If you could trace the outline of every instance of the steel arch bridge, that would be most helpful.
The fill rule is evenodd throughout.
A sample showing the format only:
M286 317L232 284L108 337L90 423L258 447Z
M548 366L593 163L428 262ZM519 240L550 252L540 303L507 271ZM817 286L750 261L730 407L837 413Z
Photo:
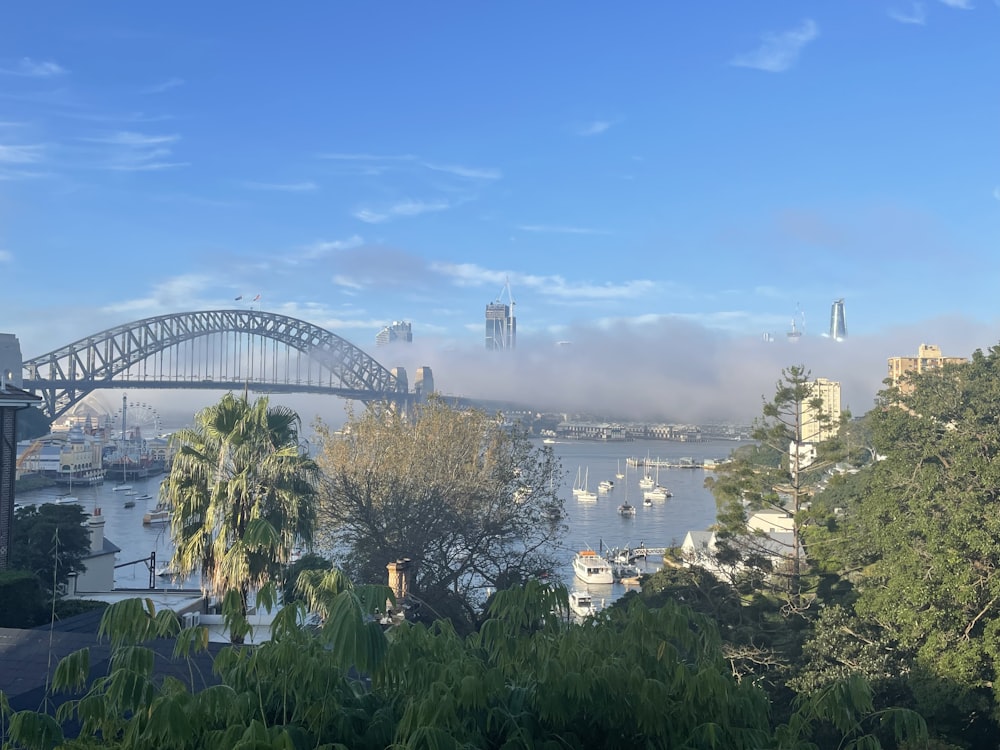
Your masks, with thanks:
M42 396L44 412L54 421L95 390L128 388L179 389L264 390L273 392L329 394L365 402L388 400L405 406L413 396L407 393L407 383L350 342L316 325L280 314L251 310L219 310L170 314L143 319L102 331L23 363L22 387Z

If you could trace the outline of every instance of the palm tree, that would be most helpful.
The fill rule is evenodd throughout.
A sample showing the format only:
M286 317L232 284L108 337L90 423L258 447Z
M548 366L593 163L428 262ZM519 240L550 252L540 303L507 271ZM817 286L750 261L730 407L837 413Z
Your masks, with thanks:
M171 565L183 576L200 569L203 590L209 595L221 598L230 615L229 624L232 642L240 642L245 634L249 594L279 579L295 545L311 543L316 517L314 501L320 472L314 461L299 448L300 417L292 409L269 405L266 396L253 401L229 393L218 403L197 413L194 427L178 431L172 438L176 451L171 471L161 490L161 500L172 509L171 528L175 549Z

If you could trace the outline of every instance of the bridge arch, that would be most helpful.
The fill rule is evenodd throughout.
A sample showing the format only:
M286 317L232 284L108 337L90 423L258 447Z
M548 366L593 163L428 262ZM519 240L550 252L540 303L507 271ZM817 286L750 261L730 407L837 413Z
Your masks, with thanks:
M271 312L232 309L168 314L147 318L107 329L23 362L23 387L42 396L44 412L56 420L94 390L112 388L231 388L244 386L291 392L329 393L362 401L389 400L404 402L407 398L407 383L360 349L338 335L308 322ZM309 376L303 380L301 372L289 374L289 358L283 358L285 377L281 377L276 346L308 358ZM196 356L217 358L223 378L194 378L190 369ZM205 342L204 350L195 350L197 341ZM272 352L266 351L266 343L271 342ZM168 353L178 354L176 358L163 356ZM209 355L209 339L213 347Z

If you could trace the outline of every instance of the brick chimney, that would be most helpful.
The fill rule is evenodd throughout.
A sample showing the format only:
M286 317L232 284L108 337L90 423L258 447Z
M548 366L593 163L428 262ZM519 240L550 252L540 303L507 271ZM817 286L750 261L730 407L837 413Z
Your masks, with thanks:
M98 506L94 511L88 522L91 539L91 554L98 554L103 551L105 518L101 515L101 510Z

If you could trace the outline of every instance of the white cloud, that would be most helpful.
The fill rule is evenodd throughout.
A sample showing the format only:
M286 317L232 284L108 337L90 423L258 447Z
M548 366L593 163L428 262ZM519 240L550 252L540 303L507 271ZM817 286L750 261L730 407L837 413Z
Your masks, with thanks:
M173 143L179 140L180 136L175 134L167 135L148 135L131 131L119 131L107 136L89 139L94 142L105 143L124 146L141 147Z
M923 3L919 2L915 2L909 11L894 9L888 10L888 15L891 19L903 24L920 25L925 25L926 21L926 9Z
M356 210L353 215L358 219L367 223L380 223L401 217L415 217L424 213L441 211L450 208L450 204L446 201L436 201L432 202L407 200L395 204L383 210L375 210L364 208Z
M40 161L42 157L42 145L6 145L0 144L0 164L23 164L36 163Z
M11 262L13 259L13 255L8 251L0 249L0 262Z
M632 280L615 284L571 283L561 276L544 276L525 274L516 274L501 270L486 269L475 264L462 264L434 263L430 268L451 279L452 283L462 287L475 287L487 285L505 285L509 282L512 289L529 288L547 296L564 300L584 301L620 299L632 299L651 292L658 286L653 282L648 280Z
M502 177L501 171L497 169L487 168L478 168L459 165L440 164L428 162L421 162L421 165L430 170L443 172L461 177L476 179L491 180L496 180Z
M344 275L335 275L333 278L333 282L339 286L348 288L348 289L360 291L365 288L365 285L351 278Z
M186 82L182 79L177 77L172 77L162 82L145 88L140 90L140 93L145 94L158 94L182 86Z
M609 231L583 227L551 225L520 225L516 228L524 232L540 233L572 234L585 235L606 235L611 233Z
M613 123L609 121L599 120L587 124L578 130L578 135L583 136L592 136L601 134L607 131L611 127Z
M411 155L380 155L365 153L344 153L336 152L334 153L324 153L319 155L319 158L338 161L411 161L417 158Z
M964 10L971 10L974 6L970 0L941 0L942 4L954 8Z
M801 25L790 30L776 33L770 32L763 35L761 46L752 52L735 57L730 63L735 66L751 68L769 72L782 72L788 70L795 64L802 49L819 35L817 23L807 18Z
M87 139L91 142L105 144L112 148L104 167L116 171L156 171L189 166L189 162L174 161L170 158L173 154L171 145L180 140L180 136L175 134L157 135L149 135L132 131L117 131L106 136Z
M151 294L146 297L127 300L102 307L100 311L108 313L135 313L140 311L196 309L207 306L202 294L204 290L214 288L217 284L217 279L206 275L194 274L187 274L168 279L154 286Z
M309 192L317 190L319 187L315 182L307 181L292 183L273 183L246 181L239 184L246 188L256 190L287 192Z
M15 68L11 69L0 69L0 73L11 75L15 75L33 77L50 77L60 75L67 72L64 68L52 61L37 61L25 56L17 64Z
M345 240L323 241L318 241L306 246L299 257L302 259L316 259L334 252L355 248L361 246L364 242L362 237L358 235L354 235Z

